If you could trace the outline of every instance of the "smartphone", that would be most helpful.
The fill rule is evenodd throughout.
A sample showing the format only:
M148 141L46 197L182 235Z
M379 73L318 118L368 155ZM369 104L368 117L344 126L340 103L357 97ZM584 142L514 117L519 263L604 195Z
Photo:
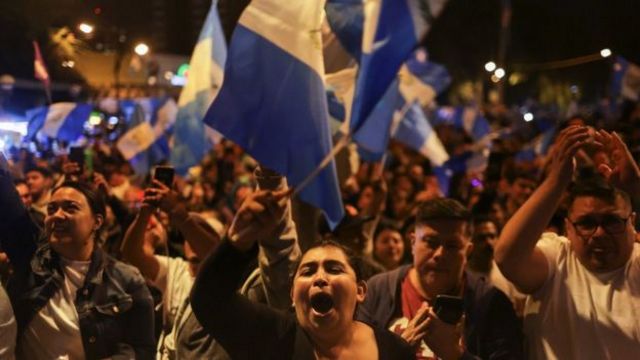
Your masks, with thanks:
M82 147L75 147L75 146L70 148L69 155L69 160L78 164L80 168L80 173L82 173L84 169L85 161L85 155L84 148Z
M461 297L445 295L437 295L435 301L433 308L435 312L439 319L449 324L455 325L459 322L463 314L464 310L464 305L463 300Z
M163 183L166 187L172 188L174 180L175 173L175 169L171 166L156 166L154 170L154 174L153 178Z

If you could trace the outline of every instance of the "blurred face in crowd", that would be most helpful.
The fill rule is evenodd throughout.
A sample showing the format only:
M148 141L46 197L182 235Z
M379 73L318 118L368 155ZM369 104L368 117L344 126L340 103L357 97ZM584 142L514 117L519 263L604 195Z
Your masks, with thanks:
M253 189L249 186L244 185L239 187L236 191L234 195L234 208L239 209L241 205L245 198L253 192Z
M31 171L26 174L26 178L25 180L28 186L31 193L33 199L38 199L43 194L50 189L51 185L51 180L38 171Z
M412 242L412 249L414 260L413 264L418 276L418 280L425 292L432 294L443 294L450 293L458 289L461 283L467 255L472 248L467 232L467 222L453 219L438 219L417 224Z
M366 285L363 281L357 281L356 273L349 263L346 255L341 249L334 246L325 246L311 249L305 253L295 274L291 294L293 303L298 321L303 329L313 334L322 335L334 330L343 330L351 324L357 304L365 301Z
M409 193L405 191L399 190L393 193L391 197L392 201L390 205L394 215L398 217L402 217L408 215L407 212L409 209Z
M101 215L93 214L87 199L81 192L73 188L67 187L63 187L54 192L47 206L47 213L45 219L45 228L49 236L48 240L54 250L63 256L75 260L88 260L76 258L75 254L86 254L90 255L94 244L94 237L96 232L102 225L104 220Z
M21 183L16 185L16 190L18 193L23 203L27 208L31 206L32 202L32 199L31 194L27 185L23 183Z
M537 185L535 181L525 178L516 178L510 186L509 193L509 200L514 205L519 207L526 201L535 189Z
M374 190L372 186L365 186L359 196L357 206L360 211L362 211L369 208L370 207L374 197Z
M404 243L401 235L398 231L391 229L385 229L379 233L374 242L374 256L386 269L391 270L397 268L402 262L404 251Z
M496 243L498 239L498 231L496 225L491 221L485 221L477 224L474 229L474 233L473 240L474 246L479 246L476 244L486 244L492 248L494 248Z
M635 215L632 211L630 205L624 201L622 197L618 195L613 203L593 196L581 196L576 198L571 206L565 223L572 248L575 252L580 262L589 270L595 272L606 272L615 270L625 266L631 255L635 238L635 231L633 225L635 221Z

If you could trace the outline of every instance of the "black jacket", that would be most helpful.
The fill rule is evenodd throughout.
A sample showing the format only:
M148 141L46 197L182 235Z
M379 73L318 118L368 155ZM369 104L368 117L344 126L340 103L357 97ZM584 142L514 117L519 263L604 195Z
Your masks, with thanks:
M228 241L224 240L217 250L202 265L193 288L191 299L193 311L199 321L224 348L233 359L315 359L312 343L297 322L293 314L275 310L262 304L252 302L236 292L247 266L256 255L255 251L245 254L235 249ZM415 355L409 345L391 332L374 328L375 337L377 342L380 360L391 360L414 359Z

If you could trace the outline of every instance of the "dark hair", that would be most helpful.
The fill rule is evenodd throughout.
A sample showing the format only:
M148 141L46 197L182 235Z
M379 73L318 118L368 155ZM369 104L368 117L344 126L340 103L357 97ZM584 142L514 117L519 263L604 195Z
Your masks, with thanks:
M525 179L533 181L537 184L538 182L538 176L536 170L525 169L521 166L507 166L504 170L503 175L509 184L513 184L517 179Z
M363 262L361 258L355 254L352 250L345 246L334 240L328 239L323 239L314 243L302 254L301 259L303 258L305 254L311 250L319 248L333 247L338 249L342 251L345 255L349 264L354 271L356 276L356 281L364 280L362 273ZM301 266L299 262L296 267L296 273L299 266Z
M40 173L43 177L50 178L52 177L52 171L47 168L39 166L35 166L28 168L25 172L25 174L28 174L30 172L36 172Z
M629 195L625 192L611 185L600 177L594 177L584 181L580 181L573 183L569 189L567 201L568 210L569 208L570 210L577 197L584 197L588 196L597 198L611 204L615 203L616 199L619 197L631 208L631 201Z
M84 183L73 181L65 181L60 185L55 188L51 193L52 195L62 188L71 188L76 190L83 194L87 201L91 210L94 215L100 215L104 220L106 217L106 205L105 200L102 194L93 190L90 186Z
M470 211L459 202L457 200L446 198L438 198L426 201L420 204L417 211L416 219L416 223L420 224L432 220L459 220L467 222L470 220L471 216Z
M28 187L28 185L25 180L21 179L14 179L13 183L16 188L19 185L24 185Z
M457 200L446 198L437 198L435 199L429 200L419 205L416 217L416 226L434 220L456 220L464 222L466 225L466 235L472 235L473 231L471 212Z

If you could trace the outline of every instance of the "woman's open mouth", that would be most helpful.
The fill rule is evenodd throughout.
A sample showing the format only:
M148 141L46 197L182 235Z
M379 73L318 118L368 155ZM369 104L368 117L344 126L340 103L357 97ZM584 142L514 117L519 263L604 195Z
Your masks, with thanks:
M333 299L329 294L325 293L318 293L310 297L310 303L313 310L319 315L324 315L328 313L333 309L334 303Z

